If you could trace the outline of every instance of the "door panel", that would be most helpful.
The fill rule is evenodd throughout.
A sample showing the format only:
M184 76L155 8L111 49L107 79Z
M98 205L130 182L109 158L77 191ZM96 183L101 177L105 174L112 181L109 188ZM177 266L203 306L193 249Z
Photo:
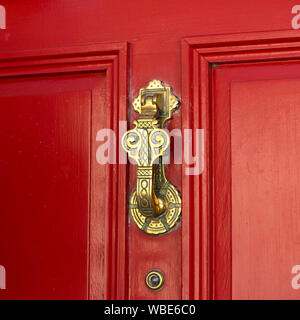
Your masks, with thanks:
M215 295L219 298L225 298L229 294L234 299L299 299L299 293L291 287L292 274L291 269L300 260L299 239L300 235L299 214L299 197L300 173L296 165L299 161L300 155L299 143L300 139L298 106L300 101L299 88L300 65L296 62L279 63L253 64L234 66L218 66L213 71L215 123L214 139L215 143L215 182L214 191L216 195L215 216L215 228L220 228L220 217L226 217L222 232L215 240L217 244L222 242L223 252L217 251L215 256L216 272Z
M1 123L0 128L1 151L1 194L0 254L7 271L7 291L0 290L0 299L87 299L89 295L89 242L91 151L91 139L92 99L93 91L105 90L105 76L100 74L91 75L51 76L4 80L0 84Z
M299 195L300 177L300 169L295 164L299 163L300 157L300 115L299 110L300 96L299 91L300 79L288 79L245 82L233 82L231 88L231 119L232 171L232 269L233 278L232 299L299 299L299 293L291 287L291 268L299 262L300 242L300 199Z

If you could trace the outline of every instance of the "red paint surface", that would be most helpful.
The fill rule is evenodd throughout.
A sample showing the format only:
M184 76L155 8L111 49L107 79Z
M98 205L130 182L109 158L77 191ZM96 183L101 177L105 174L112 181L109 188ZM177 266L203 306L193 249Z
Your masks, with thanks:
M33 299L58 299L62 298L81 299L87 297L88 256L89 168L90 122L91 100L90 93L85 88L85 79L52 77L52 79L37 78L31 81L15 81L7 85L1 86L1 108L6 117L1 117L1 147L3 152L1 156L1 241L1 259L4 263L7 271L7 290L0 292L2 298Z
M299 195L300 175L300 168L296 165L300 160L300 130L299 122L300 118L299 109L300 97L298 89L300 83L299 79L286 79L282 80L267 80L233 83L231 89L232 189L232 299L299 299L299 292L291 287L291 270L300 258L300 199ZM299 65L294 65L293 68L300 70Z
M98 166L95 155L100 143L95 140L99 129L107 128L118 129L118 120L126 120L126 81L127 45L116 43L112 45L94 45L30 52L24 52L0 59L0 71L2 100L11 99L15 102L12 107L5 109L5 104L1 105L3 112L8 114L7 118L12 119L17 116L20 128L4 123L3 144L7 148L6 165L10 164L9 158L14 156L13 150L21 149L23 138L30 146L26 162L28 166L23 172L19 167L16 175L8 175L15 169L11 166L9 172L3 171L6 185L10 185L11 181L21 181L19 188L27 190L27 183L20 178L26 176L27 171L32 173L32 180L41 182L33 188L33 196L26 202L18 204L23 211L16 210L15 215L3 215L3 229L7 223L11 225L21 217L26 220L28 231L18 225L22 232L32 232L32 237L39 254L32 257L31 263L20 268L19 254L13 255L11 249L15 243L11 239L12 246L8 245L5 239L13 235L13 225L2 233L0 256L5 256L5 265L9 264L12 272L7 272L7 279L11 286L1 293L1 298L26 299L32 298L45 299L94 299L120 297L126 297L127 293L126 275L127 271L126 236L126 222L116 225L116 215L121 222L126 219L126 167L106 166ZM47 172L58 172L54 177L59 176L61 170L72 173L64 176L64 180L53 186L43 206L49 201L49 209L45 217L32 215L32 211L44 196L43 185L47 189ZM19 249L21 255L31 254L31 246L24 241ZM63 229L63 238L55 234L55 220L59 220L58 231ZM2 200L3 210L12 210L10 201ZM6 190L8 200L15 196L13 188ZM49 225L50 216L54 218L51 229L44 231ZM45 251L47 243L51 244L52 251ZM68 199L76 196L71 207ZM111 201L116 195L118 192L118 202ZM18 135L18 130L23 131L24 138ZM46 150L42 149L44 139L46 143ZM35 166L42 171L35 174ZM33 277L31 288L26 288ZM36 141L41 141L41 145L36 146ZM53 214L51 206L57 209ZM76 252L76 258L69 255ZM48 274L57 276L54 280ZM36 164L39 157L43 160ZM116 280L121 286L116 287ZM116 245L123 242L124 246ZM79 277L76 284L75 277Z
M246 190L253 190L241 173L235 175L235 199L232 192L233 175L232 158L246 157L250 154L233 154L232 144L231 85L236 82L267 80L279 80L286 81L282 86L282 91L277 90L276 94L283 96L277 101L284 101L289 96L290 105L296 107L297 100L287 89L291 80L299 77L299 64L290 60L300 58L299 38L295 38L293 32L272 32L266 33L195 37L184 39L182 43L183 111L187 114L182 119L184 128L192 126L197 127L202 126L206 131L205 170L201 177L189 177L182 175L182 184L184 213L182 223L183 233L183 280L183 295L190 298L221 299L269 296L271 279L278 276L283 280L280 286L277 281L273 283L273 298L280 297L286 298L298 296L291 284L292 276L292 266L288 267L292 260L298 261L297 240L290 241L289 231L296 235L299 230L296 225L288 229L285 224L292 225L288 222L282 223L282 212L274 213L273 233L266 227L268 222L263 215L253 214L251 212L231 211L245 200L238 185L243 182ZM270 271L268 260L279 262L278 253L264 257L256 266L253 262L251 255L261 251L257 247L263 235L271 235L273 239L264 239L265 243L273 243L270 249L286 247L287 242L291 247L285 251L287 256L280 256L280 263ZM290 131L291 126L283 124L296 121L298 114L290 112L281 119L285 132L289 139L288 145L294 145L292 154L297 154L297 144L292 141L296 138ZM245 123L257 114L266 104L262 93L259 107L254 111L245 103L249 115L243 115ZM243 279L254 276L268 279L258 285L253 284L248 288L244 286ZM278 107L276 99L272 100L270 92L268 104L274 108L274 116L279 117L285 113ZM288 195L282 198L285 206L290 208L288 220L297 214L292 206ZM289 172L294 171L295 167L291 163L286 165L282 171L282 181L288 178ZM272 203L278 201L274 196L275 185L269 195L265 210L270 210ZM250 241L240 241L239 237L250 233L254 234ZM278 171L278 164L271 162L267 164L269 170ZM192 117L188 112L192 104L198 112ZM251 199L248 206L254 206L253 202L259 200L260 194L256 192L257 199ZM244 219L251 216L254 220L251 225L246 224ZM247 267L248 274L244 275L242 270L243 264L250 263ZM274 146L281 141L269 140L270 146ZM249 145L257 142L251 140L251 136L246 136ZM193 192L197 188L200 198L195 198ZM280 237L274 238L276 231L280 230ZM256 125L261 124L261 119L257 116ZM236 128L242 131L244 127L236 124ZM243 134L236 134L235 139L242 138ZM234 106L239 110L238 98ZM271 132L276 131L276 124L271 128ZM299 183L294 176L294 182ZM242 101L247 101L245 96Z
M266 64L250 64L246 66L218 67L214 70L215 80L215 117L216 169L215 192L217 198L216 209L215 228L222 228L215 239L217 248L215 256L217 284L215 288L215 295L219 298L231 297L235 299L299 299L299 292L292 287L291 282L292 277L291 270L300 258L298 239L300 235L298 206L299 202L298 192L300 180L296 163L299 161L299 136L297 122L299 118L297 106L299 102L298 86L299 82L296 78L300 71L298 62L279 62Z

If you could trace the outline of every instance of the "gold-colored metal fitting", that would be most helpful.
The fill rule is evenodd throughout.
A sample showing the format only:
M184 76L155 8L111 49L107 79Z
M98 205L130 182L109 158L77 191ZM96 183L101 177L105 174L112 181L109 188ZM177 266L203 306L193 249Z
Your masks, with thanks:
M167 133L163 128L166 121L171 118L173 111L178 107L179 101L172 93L170 87L164 86L162 82L158 80L152 80L146 88L140 89L138 97L134 100L133 104L134 110L140 114L139 119L134 122L135 128L126 132L122 139L122 146L128 153L129 157L133 158L137 164L138 168L137 173L137 183L136 190L131 197L129 207L133 219L139 228L149 234L156 235L164 234L172 230L180 218L181 212L181 199L179 194L175 187L166 179L162 154L168 149L170 143L170 139Z
M149 289L157 291L161 289L164 285L165 281L165 278L163 274L160 270L152 270L148 272L145 279L146 285Z

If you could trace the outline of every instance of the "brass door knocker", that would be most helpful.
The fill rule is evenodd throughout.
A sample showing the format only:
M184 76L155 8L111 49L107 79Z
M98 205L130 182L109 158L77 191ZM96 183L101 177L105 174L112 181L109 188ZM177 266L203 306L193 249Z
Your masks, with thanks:
M129 209L133 219L139 228L148 234L157 235L161 235L169 232L176 224L179 221L181 213L181 199L179 193L173 185L166 178L162 154L168 149L170 143L170 139L167 133L163 128L166 121L171 118L172 112L178 107L179 101L172 93L170 87L164 86L162 82L158 80L152 80L146 88L140 89L139 96L134 100L133 104L134 110L140 114L139 119L134 122L135 128L126 132L122 139L122 146L128 153L129 157L133 158L137 165L137 181L136 190L132 195L130 199Z

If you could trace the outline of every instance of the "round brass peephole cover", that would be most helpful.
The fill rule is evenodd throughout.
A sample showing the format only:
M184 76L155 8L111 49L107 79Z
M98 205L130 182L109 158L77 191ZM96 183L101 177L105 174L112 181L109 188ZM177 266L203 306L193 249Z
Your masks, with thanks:
M163 273L159 270L152 270L148 272L145 279L146 285L149 289L157 291L158 290L162 289L163 285L164 287L165 279Z

